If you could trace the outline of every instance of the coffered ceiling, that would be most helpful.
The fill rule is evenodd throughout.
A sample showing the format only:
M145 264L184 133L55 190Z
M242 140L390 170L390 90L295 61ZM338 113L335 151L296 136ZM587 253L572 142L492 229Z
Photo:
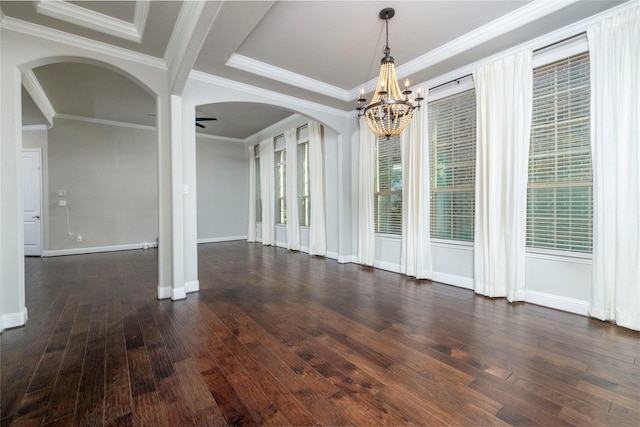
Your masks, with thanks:
M424 82L504 50L544 35L620 4L622 0L547 0L399 1L239 1L207 2L206 6L189 1L47 1L1 1L2 27L19 31L58 34L90 40L99 48L110 46L124 52L133 52L146 60L168 64L176 54L176 40L191 32L197 21L194 12L212 17L207 23L208 32L204 40L187 40L199 52L186 66L198 72L225 78L351 112L360 87L372 91L384 43L384 22L378 18L378 12L385 7L395 7L396 15L389 21L389 44L401 79L408 78L414 83ZM56 114L153 125L154 101L143 91L132 88L134 84L108 70L82 64L52 64L33 71ZM293 113L269 106L223 104L200 107L198 113L218 116L220 120L210 123L202 132L243 139L255 132L255 126L266 127ZM38 121L37 112L29 112L37 104L25 99L25 122ZM256 123L248 125L242 121L224 119L226 107L228 118L247 113Z

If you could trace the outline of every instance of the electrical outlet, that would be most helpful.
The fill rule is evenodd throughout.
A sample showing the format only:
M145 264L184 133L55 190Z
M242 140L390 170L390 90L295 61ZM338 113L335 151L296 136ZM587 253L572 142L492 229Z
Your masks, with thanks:
M83 239L82 235L77 235L76 238L76 242L80 243L84 240Z
M59 206L62 207L66 207L67 205L67 201L65 200L59 200Z

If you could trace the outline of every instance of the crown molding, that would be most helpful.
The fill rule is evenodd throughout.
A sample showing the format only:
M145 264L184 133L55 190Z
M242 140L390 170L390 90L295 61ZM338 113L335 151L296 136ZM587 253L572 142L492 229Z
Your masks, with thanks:
M233 80L228 79L212 75L196 70L192 70L189 77L191 79L205 83L224 87L230 89L232 89L251 94L254 98L257 96L262 96L270 99L276 101L275 105L279 105L276 102L288 103L300 108L306 108L345 118L350 118L350 112L314 102L305 100L266 89L253 86Z
M22 73L22 84L40 110L47 121L50 127L53 123L53 119L56 113L55 110L47 96L39 81L31 69Z
M418 72L428 67L443 61L524 25L528 24L578 1L574 0L549 1L544 0L535 0L497 19L402 65L395 69L399 79ZM225 65L314 92L329 96L342 101L357 99L360 90L363 86L366 92L371 92L376 88L377 78L372 79L363 84L348 90L337 87L266 63L234 53L228 60Z
M188 43L190 37L190 33L197 24L199 18L202 11L202 5L197 2L184 2L181 8L169 41L165 50L164 57L164 61L168 68L170 68L176 59L180 49L183 49Z
M23 132L32 131L46 131L51 128L51 125L41 124L38 124L34 125L24 125L22 126L22 130Z
M234 53L224 65L274 80L280 81L293 86L325 95L344 101L348 101L352 99L350 91L323 82L297 73L293 72L241 55Z
M155 131L158 129L154 126L150 126L124 122L101 119L93 118L89 117L72 115L64 114L56 114L55 118L62 119L78 121L90 123L106 125L122 127L137 129L142 130Z
M503 58L525 49L530 48L534 50L543 48L583 33L592 25L630 9L640 6L640 0L631 0L629 1L578 21L541 36L472 63L422 83L422 85L430 88L456 79L471 73L477 68L489 62ZM558 49L565 48L567 52L577 53L584 48L584 38L580 38L564 43L558 45ZM534 53L533 61L538 67L542 61L537 62L536 57L539 53Z
M134 23L128 22L77 5L63 0L40 0L37 4L36 11L41 14L47 16L99 32L134 42L141 43L144 30L149 13L150 3L147 1L136 1L134 15Z
M36 37L96 52L105 55L165 70L167 69L163 60L152 56L111 45L61 31L7 16L5 16L0 24L1 28Z
M396 72L399 79L422 70L428 67L441 62L488 41L503 35L513 30L523 26L579 1L580 0L569 0L555 1L535 0L468 33L396 68Z
M260 139L274 132L278 129L286 126L296 121L307 117L297 113L293 113L283 119L247 137L243 141L246 145L256 139ZM281 136L279 135L275 135L274 137Z
M196 132L196 138L202 138L214 140L224 141L238 143L244 143L245 139L230 137L214 135L201 133L200 132Z

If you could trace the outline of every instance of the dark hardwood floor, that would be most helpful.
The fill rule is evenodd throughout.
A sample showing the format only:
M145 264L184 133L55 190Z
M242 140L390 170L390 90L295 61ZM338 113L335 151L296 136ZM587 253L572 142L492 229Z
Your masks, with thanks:
M640 425L640 334L614 325L529 304L515 304L479 297L470 291L364 267L245 242L199 245L200 291L179 302L156 300L157 252L153 250L47 258L26 258L27 302L30 318L26 327L6 331L1 337L1 425L123 425L146 426L273 425Z

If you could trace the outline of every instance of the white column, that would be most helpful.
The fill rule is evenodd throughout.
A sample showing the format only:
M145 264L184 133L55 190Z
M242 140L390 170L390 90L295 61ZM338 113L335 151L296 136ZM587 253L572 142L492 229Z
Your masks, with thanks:
M22 210L22 170L21 151L22 147L21 86L21 72L7 60L0 65L0 240L2 247L0 254L0 331L4 329L24 325L28 317L25 302L24 241L24 230Z
M184 288L187 293L199 291L198 270L197 225L197 184L196 151L195 106L191 105L183 105L182 112L182 143L183 149L182 153L183 175L183 182L186 187L182 188L188 193L183 195L183 231L184 275Z

